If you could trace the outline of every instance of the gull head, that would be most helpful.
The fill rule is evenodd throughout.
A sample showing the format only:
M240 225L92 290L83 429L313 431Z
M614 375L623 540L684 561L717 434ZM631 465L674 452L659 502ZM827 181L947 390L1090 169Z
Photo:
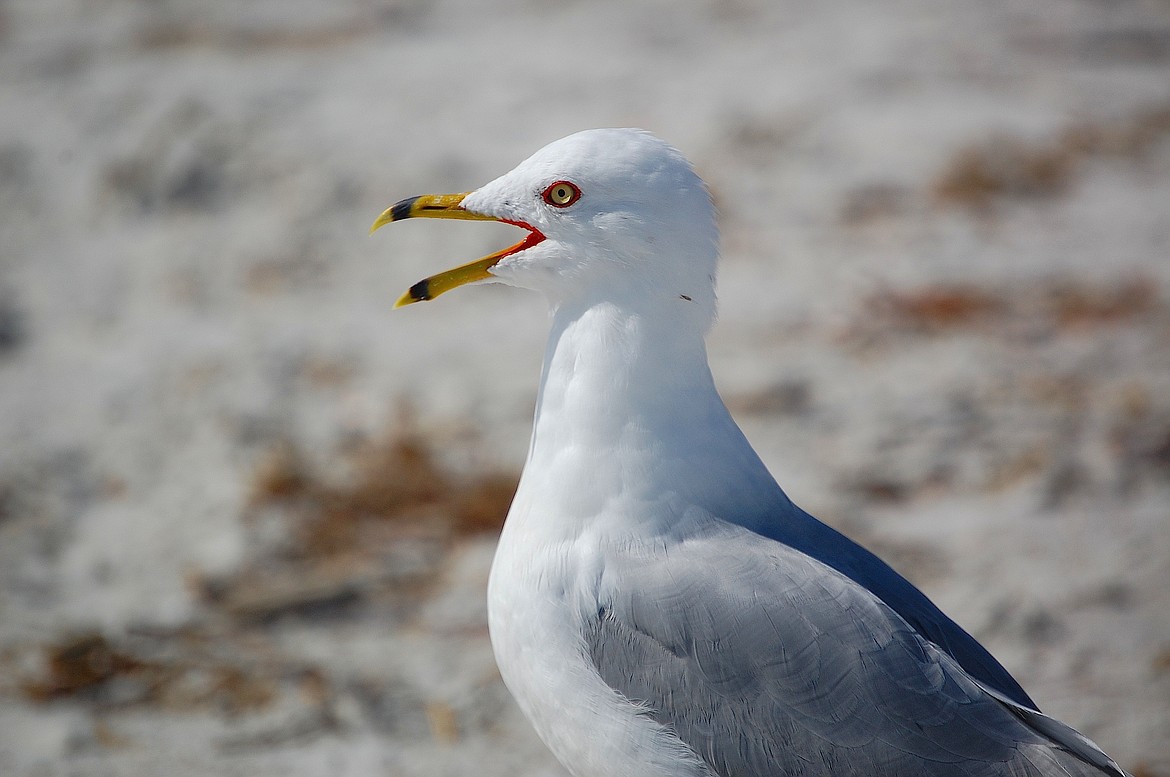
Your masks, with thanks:
M704 184L680 152L649 133L633 129L598 129L576 133L546 146L511 171L476 190L460 194L416 196L400 201L381 214L370 231L393 221L419 217L503 221L528 232L521 242L471 263L434 275L414 285L398 302L397 306L428 300L459 286L478 281L494 281L543 292L553 305L606 303L628 307L634 312L673 305L681 316L711 322L715 304L714 285L718 239L713 205Z

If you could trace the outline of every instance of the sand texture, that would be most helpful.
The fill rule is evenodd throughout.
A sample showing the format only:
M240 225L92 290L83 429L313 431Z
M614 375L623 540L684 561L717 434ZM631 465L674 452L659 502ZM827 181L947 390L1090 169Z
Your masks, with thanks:
M1170 5L1163 1L899 2L540 2L10 0L0 3L0 774L21 777L358 775L540 777L564 774L523 721L497 675L486 630L484 587L496 535L524 459L548 316L541 298L489 285L395 312L390 305L415 280L505 246L517 233L507 225L412 221L366 236L380 210L406 195L474 189L547 142L587 126L644 126L683 149L711 185L724 233L720 318L708 345L717 382L736 418L794 501L878 551L991 649L1047 711L1078 727L1141 777L1170 777Z

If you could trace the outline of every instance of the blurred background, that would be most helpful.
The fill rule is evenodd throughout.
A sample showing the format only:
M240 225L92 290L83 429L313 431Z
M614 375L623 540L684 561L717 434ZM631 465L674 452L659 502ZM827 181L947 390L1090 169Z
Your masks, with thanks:
M390 305L414 280L505 246L516 237L506 225L411 222L366 237L374 216L402 196L476 188L551 140L588 126L644 126L681 148L713 188L724 234L720 319L709 342L716 381L736 417L793 500L882 554L992 650L1046 710L1080 729L1141 777L1170 776L1170 5L1161 0L618 2L0 0L0 773L7 775L562 775L502 688L487 641L484 587L497 532L524 459L547 320L541 298L492 285L395 312Z

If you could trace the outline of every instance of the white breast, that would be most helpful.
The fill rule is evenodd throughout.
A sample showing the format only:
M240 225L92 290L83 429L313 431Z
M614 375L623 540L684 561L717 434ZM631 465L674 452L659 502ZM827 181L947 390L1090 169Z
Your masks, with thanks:
M503 531L493 566L488 591L489 628L496 659L505 683L544 742L567 769L577 777L626 777L633 775L672 777L711 777L708 769L683 742L605 684L592 666L582 638L582 624L598 612L597 583L604 568L605 548L598 544L597 535L584 535L558 542L534 544L530 533L522 544L515 541L524 531L528 516L516 516L519 498Z

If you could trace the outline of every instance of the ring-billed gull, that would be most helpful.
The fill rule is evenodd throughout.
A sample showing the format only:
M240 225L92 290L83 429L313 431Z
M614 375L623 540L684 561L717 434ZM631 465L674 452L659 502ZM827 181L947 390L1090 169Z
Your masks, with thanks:
M426 300L469 282L493 280L545 293L553 315L528 459L501 536L488 587L491 640L503 679L542 739L576 777L651 775L742 777L770 775L1124 775L1095 743L1044 713L994 657L918 590L874 555L801 510L785 495L741 433L718 396L707 362L704 338L714 318L718 234L712 204L703 183L678 151L642 130L584 131L552 143L503 176L468 194L414 196L387 209L372 226L415 217L504 221L528 231L519 244L413 285L397 305Z

